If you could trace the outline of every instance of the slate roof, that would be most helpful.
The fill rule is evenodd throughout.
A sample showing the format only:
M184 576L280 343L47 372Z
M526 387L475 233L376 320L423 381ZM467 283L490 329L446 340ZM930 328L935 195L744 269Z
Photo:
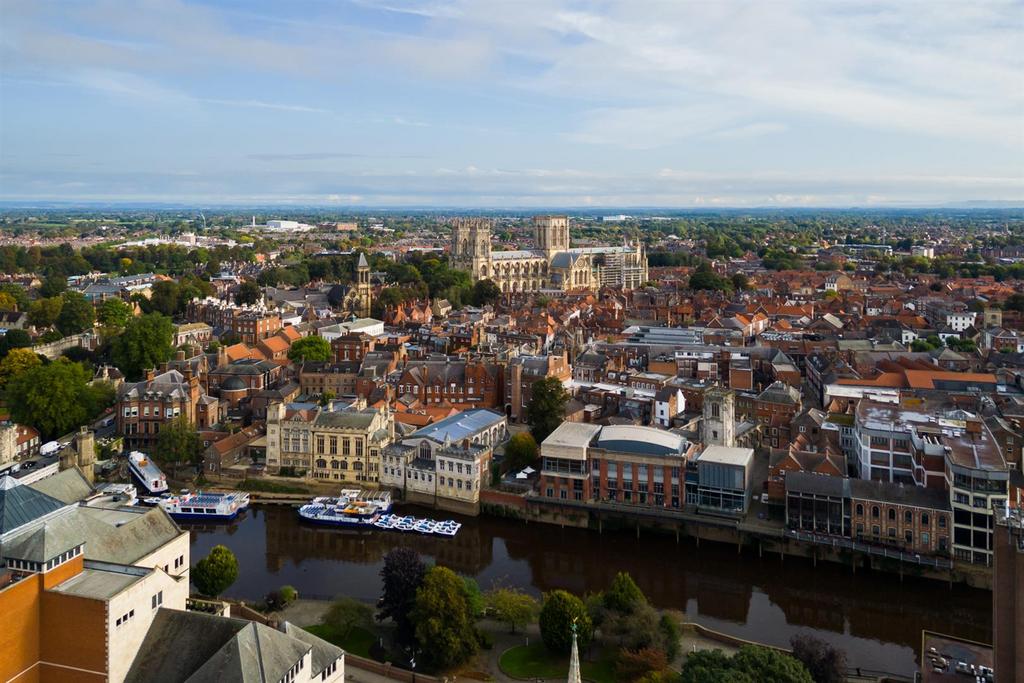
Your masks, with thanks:
M89 496L94 490L78 468L70 468L52 476L46 477L29 485L29 487L58 500L66 504L75 503Z
M23 485L11 476L4 476L0 481L0 535L5 534L61 508L66 505L59 500L27 486Z

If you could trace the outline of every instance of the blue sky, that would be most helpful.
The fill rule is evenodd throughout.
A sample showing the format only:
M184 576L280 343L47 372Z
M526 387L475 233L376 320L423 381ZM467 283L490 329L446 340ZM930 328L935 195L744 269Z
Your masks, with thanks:
M0 0L0 200L174 202L205 204L321 204L343 206L658 207L932 205L977 200L1024 201L1024 5L1019 2L738 2L518 0L191 2L172 0L55 2Z

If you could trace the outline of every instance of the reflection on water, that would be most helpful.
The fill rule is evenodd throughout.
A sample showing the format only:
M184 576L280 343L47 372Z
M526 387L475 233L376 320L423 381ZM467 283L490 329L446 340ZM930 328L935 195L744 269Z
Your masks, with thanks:
M626 533L603 533L491 518L460 518L464 525L455 538L436 538L395 532L342 530L306 525L289 507L256 507L230 526L191 526L193 563L220 542L233 550L241 565L240 577L228 594L253 600L284 584L294 585L305 597L328 597L341 594L374 601L380 592L379 570L385 554L394 546L410 546L431 560L477 579L484 590L497 582L539 592L560 587L581 594L604 589L617 571L628 571L656 606L679 609L706 626L756 641L785 645L794 633L811 632L846 649L852 665L910 675L915 670L915 654L923 628L991 643L991 600L990 593L941 583L862 571L855 575L841 566L823 563L815 567L808 561L738 551L732 546L707 543L698 548L692 540Z

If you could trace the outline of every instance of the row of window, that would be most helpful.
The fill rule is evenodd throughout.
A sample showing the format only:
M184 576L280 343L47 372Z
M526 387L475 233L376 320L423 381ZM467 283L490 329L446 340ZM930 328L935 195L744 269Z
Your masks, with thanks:
M134 618L135 614L134 608L128 612L121 616L116 619L116 626L119 627L124 624L128 622L129 620Z
M912 510L905 510L903 515L905 524L912 524L914 515ZM922 512L920 516L920 522L922 526L930 526L930 515L926 512ZM871 517L879 519L881 514L879 506L871 506ZM895 508L889 508L887 512L888 520L895 521L897 517L897 513ZM939 528L946 528L947 523L947 519L945 515L938 515L938 524ZM863 516L865 508L863 504L858 503L855 508L857 516Z
M156 609L163 604L163 592L159 591L151 597L151 605L152 609Z
M160 408L153 406L152 413L152 417L161 417L172 418L180 415L181 411L180 407L164 408L162 414ZM123 410L123 417L137 417L141 414L138 406L126 406ZM147 417L151 416L149 404L142 407L142 416Z

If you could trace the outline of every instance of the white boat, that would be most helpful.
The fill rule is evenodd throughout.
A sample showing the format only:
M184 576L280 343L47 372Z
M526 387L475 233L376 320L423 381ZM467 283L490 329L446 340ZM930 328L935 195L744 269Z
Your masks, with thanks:
M355 489L343 489L339 497L316 497L309 503L299 508L299 514L302 518L314 523L338 526L362 526L375 525L382 514L387 514L392 507L391 494L387 492L365 492Z
M157 504L165 510L172 518L182 521L200 521L204 520L225 521L234 518L249 505L249 494L245 492L217 493L200 492L190 492L175 496L159 498Z
M128 456L129 471L146 493L153 494L165 493L168 489L165 475L146 454L133 450Z
M103 495L112 497L115 502L119 502L127 506L131 506L137 504L137 489L132 483L104 483L97 486L97 491Z

